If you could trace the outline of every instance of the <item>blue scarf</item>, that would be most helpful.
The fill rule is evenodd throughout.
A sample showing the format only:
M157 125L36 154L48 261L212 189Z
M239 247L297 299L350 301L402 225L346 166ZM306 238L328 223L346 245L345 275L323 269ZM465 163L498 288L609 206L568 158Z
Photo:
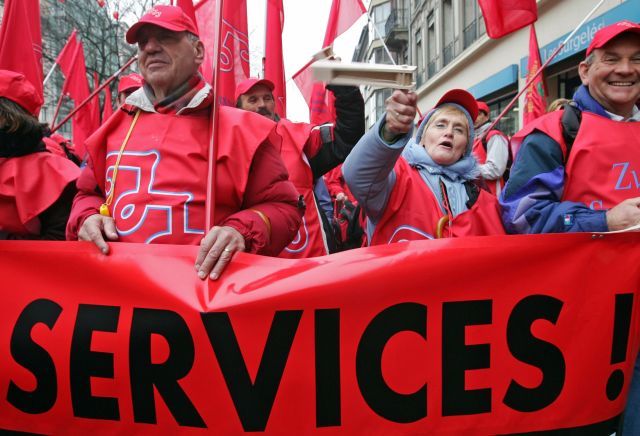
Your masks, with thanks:
M578 108L582 111L587 111L606 118L610 118L606 111L590 94L587 87L583 85L581 85L574 94L573 99L576 103Z
M476 159L472 154L468 154L458 161L453 164L445 166L435 163L426 151L424 147L411 139L403 151L402 155L409 164L414 167L427 169L428 173L447 176L453 182L462 182L475 179L479 174L479 167Z

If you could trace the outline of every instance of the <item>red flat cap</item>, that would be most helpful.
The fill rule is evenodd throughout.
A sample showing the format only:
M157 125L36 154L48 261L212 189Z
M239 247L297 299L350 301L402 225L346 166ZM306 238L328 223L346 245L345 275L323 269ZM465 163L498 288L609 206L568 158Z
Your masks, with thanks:
M133 44L137 42L137 34L141 27L148 24L153 25L176 32L187 31L198 36L198 30L193 22L183 11L179 6L157 5L151 9L141 17L139 21L132 25L126 33L126 40L129 44Z
M640 25L626 20L621 21L605 27L596 32L592 41L587 49L586 53L587 57L594 50L602 47L619 35L626 32L631 32L640 35Z
M139 88L143 85L143 77L139 74L135 73L131 73L131 74L121 77L118 84L118 94L129 91L133 92L134 91Z
M469 114L472 120L476 120L478 113L478 105L474 97L470 93L465 90L461 89L452 89L444 94L438 102L437 101L436 108L443 104L450 103L454 103L459 105L463 107Z
M257 85L263 85L267 87L271 91L275 90L275 85L271 81L266 79L252 78L248 78L241 82L236 86L235 95L235 101L242 95L246 93L252 88Z

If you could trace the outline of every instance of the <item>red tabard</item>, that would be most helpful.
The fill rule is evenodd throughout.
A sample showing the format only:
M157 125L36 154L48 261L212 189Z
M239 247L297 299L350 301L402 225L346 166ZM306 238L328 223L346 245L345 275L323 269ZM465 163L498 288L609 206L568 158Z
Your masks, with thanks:
M476 140L473 145L472 152L478 160L479 164L485 164L487 157L487 151L484 147L482 141ZM498 183L501 188L504 187L504 181L502 177L495 180L489 180L485 179L487 186L494 195L497 195L498 189L497 190ZM496 130L491 130L485 138L485 142L488 143L491 138L496 135L504 136L500 131Z
M166 243L175 244L198 244L205 230L205 208L210 116L209 111L204 110L193 114L176 116L141 112L121 159L115 182L115 193L110 209L122 242ZM216 224L240 209L253 156L258 147L273 131L274 123L263 117L233 108L219 107L219 125L226 127L218 132L215 200L216 204L214 217ZM122 110L113 115L87 143L94 166L96 177L107 196L114 189L113 174L118 153L133 119L132 115Z
M640 122L618 122L583 111L581 124L566 165L567 180L562 199L581 202L593 209L609 209L626 199L640 196Z
M312 126L306 123L294 123L283 118L278 122L276 131L282 139L281 155L289 174L289 178L305 201L306 209L301 225L296 236L290 244L277 257L295 259L327 255L328 250L318 210L313 191L313 175L307 159L304 153L304 147L309 137Z
M60 196L63 190L72 182L78 178L80 170L74 163L65 158L45 152L38 152L21 157L9 158L0 158L0 231L15 234L38 234L40 230L39 222L36 217L51 206Z
M438 220L446 213L439 204L437 199L420 175L418 171L410 167L404 159L400 158L394 168L396 175L396 182L382 218L376 226L370 245L376 245L413 240L432 239L436 238L436 231ZM471 208L453 218L443 231L443 237L453 237L491 235L505 234L499 215L497 199L482 189L479 198Z

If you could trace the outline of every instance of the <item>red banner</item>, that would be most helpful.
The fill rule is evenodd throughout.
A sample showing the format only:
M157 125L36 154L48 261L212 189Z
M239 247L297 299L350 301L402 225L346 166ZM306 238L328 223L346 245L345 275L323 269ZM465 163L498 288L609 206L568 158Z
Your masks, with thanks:
M599 237L586 234L487 237L403 243L356 250L324 257L296 261L238 254L220 281L198 281L193 265L198 246L112 244L112 255L102 256L90 243L50 242L0 242L0 270L4 289L0 320L0 389L0 428L48 434L208 433L230 435L252 432L271 434L506 434L572 428L598 428L609 435L623 409L639 341L638 304L640 233Z

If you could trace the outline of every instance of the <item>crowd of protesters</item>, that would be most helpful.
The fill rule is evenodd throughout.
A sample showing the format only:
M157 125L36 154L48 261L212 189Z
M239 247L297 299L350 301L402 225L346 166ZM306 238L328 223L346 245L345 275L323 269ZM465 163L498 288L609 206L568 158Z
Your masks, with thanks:
M0 239L89 240L107 255L110 241L200 245L195 265L199 278L217 279L237 251L292 258L320 256L344 249L412 240L481 235L563 232L600 232L624 229L640 223L637 171L640 162L640 25L623 21L597 31L578 69L582 83L571 101L564 101L511 137L511 150L518 150L512 165L507 136L490 128L489 107L461 89L449 90L416 126L417 94L397 90L386 100L384 116L365 134L363 98L357 87L328 86L335 97L336 124L319 126L291 122L275 112L274 87L268 80L251 78L237 84L236 108L220 107L213 186L208 187L210 128L214 92L199 74L205 51L193 22L177 7L158 5L128 29L126 40L138 47L140 75L122 76L118 90L119 109L87 141L82 171L73 161L73 146L37 121L41 100L23 74L0 70ZM624 426L624 434L640 434L640 378L633 378ZM214 192L214 223L206 229L208 191Z

